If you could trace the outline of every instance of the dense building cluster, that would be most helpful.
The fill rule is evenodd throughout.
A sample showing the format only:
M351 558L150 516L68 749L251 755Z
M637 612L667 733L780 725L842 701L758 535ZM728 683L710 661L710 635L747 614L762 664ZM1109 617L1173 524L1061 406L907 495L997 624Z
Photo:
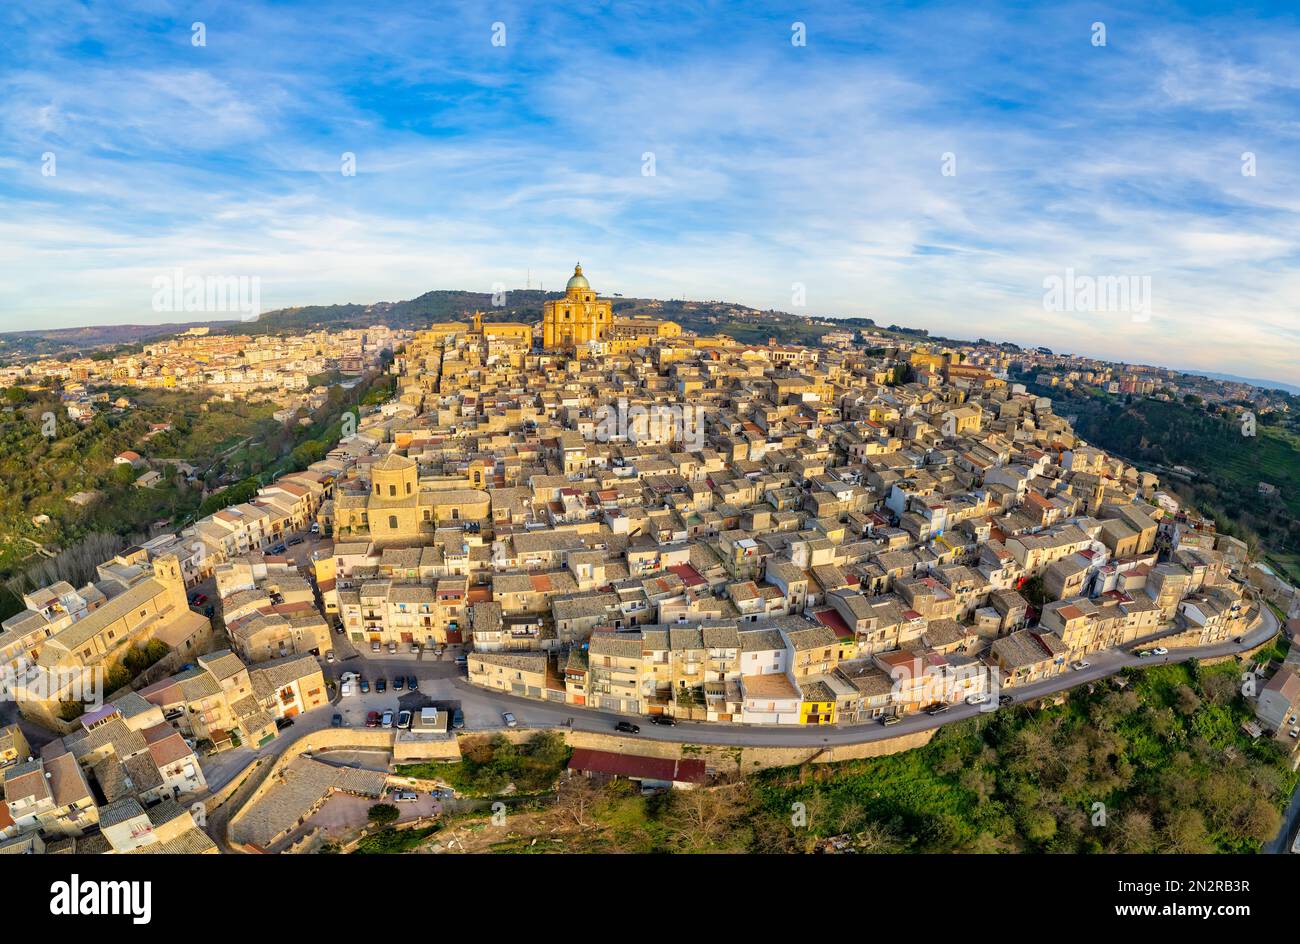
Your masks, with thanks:
M315 564L326 607L356 642L407 645L470 643L470 680L516 694L621 711L761 723L829 723L867 720L1048 677L1096 649L1157 639L1176 646L1203 645L1234 636L1248 625L1254 612L1232 570L1246 560L1242 544L1158 503L1158 479L1079 441L1048 400L1004 379L1004 360L924 347L882 350L848 342L819 348L740 344L725 338L646 333L634 347L612 349L590 334L540 346L478 320L421 331L398 357L399 396L362 430L375 449L337 478L319 516L335 533L333 552ZM568 290L589 329L604 315L580 272Z
M394 352L395 397L374 409L322 459L187 527L116 554L80 589L63 580L27 594L0 634L4 686L25 716L58 734L33 752L16 724L0 730L0 851L214 851L178 801L207 790L198 755L269 744L286 720L331 703L322 662L333 662L332 632L343 633L358 651L462 647L470 682L488 691L628 714L767 725L824 725L884 721L962 699L994 701L1000 691L1051 679L1100 649L1208 646L1243 635L1260 614L1245 546L1160 491L1158 479L1080 440L1047 399L1008 379L1005 352L902 343L864 331L837 331L816 348L685 334L672 321L615 318L579 270L539 326L472 318L419 330ZM303 815L337 792L377 796L383 775L353 781L329 767L301 758L238 827L242 840L261 847L285 841ZM1260 698L1260 718L1281 736L1292 731L1300 692L1291 674L1279 673ZM285 549L309 539L298 564Z

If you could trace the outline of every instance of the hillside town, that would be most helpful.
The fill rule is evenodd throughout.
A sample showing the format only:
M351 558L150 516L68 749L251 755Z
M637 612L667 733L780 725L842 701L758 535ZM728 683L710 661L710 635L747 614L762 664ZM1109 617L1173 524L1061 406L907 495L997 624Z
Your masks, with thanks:
M682 741L725 727L760 740L775 731L839 731L845 744L937 724L1110 676L1124 664L1247 652L1277 634L1276 604L1296 631L1300 602L1234 539L1163 491L1159 479L1080 440L1047 398L1007 379L1008 359L846 333L818 346L751 344L688 332L666 319L616 317L579 268L537 324L486 321L481 313L413 332L243 341L194 335L151 346L135 367L106 361L65 368L140 383L248 384L252 369L293 379L319 370L322 346L346 344L360 369L370 354L390 349L397 391L318 461L173 534L163 534L106 560L83 588L61 581L27 594L0 634L5 689L21 716L4 727L0 852L153 852L282 851L303 837L302 826L335 793L377 799L397 783L384 771L329 766L292 745L297 721L316 731L377 727L396 761L456 757L462 710L452 705L387 711L386 674L397 692L431 694L415 673L435 664L440 694L474 701L468 730L510 730L531 703L627 737L614 752L583 748L570 769L688 788L708 775L636 751L641 720ZM1300 688L1291 664L1261 682L1258 733L1296 752ZM284 760L215 837L198 810L239 793L238 765L274 754ZM178 367L183 358L211 361L201 372Z
M141 345L139 352L20 361L0 368L0 386L59 385L63 403L70 419L85 424L99 409L129 409L129 399L111 396L104 388L139 388L198 392L219 399L275 402L287 419L301 406L313 411L325 402L325 387L318 381L333 371L343 378L356 378L379 363L381 356L408 341L411 333L378 325L363 329L323 330L294 335L211 333L208 327L191 328L176 336Z

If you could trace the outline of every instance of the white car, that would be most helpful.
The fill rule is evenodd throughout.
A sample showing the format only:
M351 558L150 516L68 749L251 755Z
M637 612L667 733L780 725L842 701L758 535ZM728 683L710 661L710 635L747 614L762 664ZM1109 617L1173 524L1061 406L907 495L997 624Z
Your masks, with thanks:
M989 695L984 693L976 693L966 697L965 702L968 705L980 705L988 703L991 700Z
M1157 647L1152 650L1152 654L1156 656L1163 656L1168 654L1168 649L1164 647Z
M1090 667L1091 663L1085 660L1078 660L1070 664L1071 668L1076 671L1080 671Z
M518 726L517 718L510 712L503 712L502 717L503 721L507 727L514 728Z

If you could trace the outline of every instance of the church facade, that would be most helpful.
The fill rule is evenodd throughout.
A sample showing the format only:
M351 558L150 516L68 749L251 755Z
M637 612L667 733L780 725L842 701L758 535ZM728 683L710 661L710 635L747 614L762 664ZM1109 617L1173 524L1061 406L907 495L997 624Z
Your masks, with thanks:
M588 342L604 340L610 333L613 324L612 303L607 300L599 300L582 271L581 266L577 265L573 276L567 281L564 298L544 302L542 346L545 350L560 351L572 351Z

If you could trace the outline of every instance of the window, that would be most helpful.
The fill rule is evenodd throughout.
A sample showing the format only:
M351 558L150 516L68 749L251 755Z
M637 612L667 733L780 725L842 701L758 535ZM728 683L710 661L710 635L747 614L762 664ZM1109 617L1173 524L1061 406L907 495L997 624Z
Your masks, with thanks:
M405 483L405 491L408 496L411 492L411 484L409 481Z
M390 483L389 488L389 497L396 497L396 486Z
M389 527L391 530L395 530L398 528L397 517L394 515L389 515Z

